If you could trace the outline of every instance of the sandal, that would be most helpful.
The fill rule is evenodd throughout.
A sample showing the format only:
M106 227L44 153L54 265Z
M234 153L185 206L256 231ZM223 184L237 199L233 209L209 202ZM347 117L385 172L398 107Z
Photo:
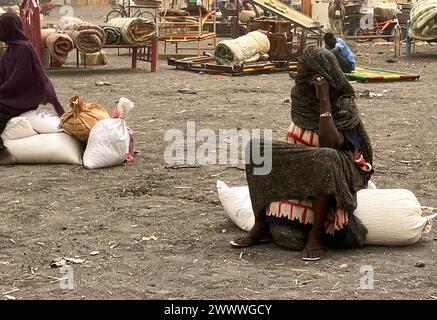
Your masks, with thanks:
M305 247L303 251L307 253L307 255L305 258L304 255L301 259L305 261L317 261L322 259L326 254L326 250L328 250L324 247L316 248L311 248ZM324 252L319 256L317 257L310 257L310 253L314 252L315 251L320 251Z
M254 245L265 244L266 244L272 241L272 238L263 239L259 239L249 236L244 236L234 240L230 241L230 244L234 247L240 247L238 248L245 247L249 247Z

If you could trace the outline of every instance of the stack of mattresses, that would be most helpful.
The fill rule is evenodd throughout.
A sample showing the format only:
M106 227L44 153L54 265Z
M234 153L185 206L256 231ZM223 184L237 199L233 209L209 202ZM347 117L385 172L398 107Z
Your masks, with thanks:
M154 22L148 19L144 18L116 18L109 20L104 28L106 32L112 31L121 33L121 44L132 45L143 45L149 43L152 38L156 33L156 26ZM114 41L118 41L119 35L114 36ZM113 29L105 28L107 27L112 27Z
M94 24L89 23L73 17L64 17L59 21L58 29L68 34L73 41L76 48L83 53L90 54L100 52L105 43L105 33L102 28Z
M421 0L416 3L411 10L410 15L411 24L410 27L410 37L415 39L424 40L432 40L437 39L437 0Z

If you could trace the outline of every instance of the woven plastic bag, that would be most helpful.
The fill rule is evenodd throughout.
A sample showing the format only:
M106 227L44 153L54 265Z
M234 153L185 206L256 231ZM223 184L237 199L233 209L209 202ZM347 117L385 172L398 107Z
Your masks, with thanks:
M354 213L368 229L366 244L371 245L398 246L405 246L413 244L417 242L422 234L430 231L432 219L436 217L437 213L426 215L428 213L432 213L433 209L421 205L416 197L411 191L404 189L380 189L376 190L360 190L357 194L358 202L358 206Z
M15 140L29 137L38 134L32 127L32 126L28 120L22 117L14 117L8 121L7 125L0 137L4 140Z
M222 181L217 180L217 185L218 195L222 205L230 219L240 228L246 231L250 231L254 224L255 220L250 197L249 190L247 186L235 187L230 188L227 184Z
M75 96L70 99L70 106L72 110L65 113L61 118L61 125L64 130L79 140L83 142L87 141L91 130L95 125L98 121L103 120L111 118L110 117L106 110L98 104L94 103L85 103L77 96Z
M62 131L60 124L60 118L57 116L47 112L35 110L33 110L21 114L20 117L24 118L29 121L34 131L41 134L56 133Z
M132 142L128 128L125 123L124 117L129 110L134 106L132 102L125 98L121 98L114 115L115 118L111 119L106 119L98 122L91 131L86 149L83 156L83 164L88 169L94 169L110 167L120 165L125 162L129 153L129 147Z
M64 132L58 133L38 134L24 138L13 140L6 140L4 143L10 153L15 157L18 164L74 164L78 165L82 164L82 147L80 142L76 139Z

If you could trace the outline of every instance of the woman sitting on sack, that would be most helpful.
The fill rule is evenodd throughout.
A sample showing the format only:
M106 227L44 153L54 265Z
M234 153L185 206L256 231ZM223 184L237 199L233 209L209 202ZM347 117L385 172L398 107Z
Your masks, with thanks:
M0 16L0 41L5 42L8 46L6 50L3 54L0 61L0 134L3 132L9 120L14 117L18 116L24 112L37 109L40 104L52 104L59 117L65 112L58 100L54 89L32 44L23 33L23 27L20 17L14 13L6 13ZM0 165L7 165L15 163L15 159L7 150L3 145L3 141L0 136Z
M255 175L253 170L256 166L251 158L250 163L246 165L246 174L256 223L247 235L230 242L234 247L247 247L252 245L270 242L273 238L269 226L278 223L306 231L303 247L302 260L318 260L324 256L327 246L334 248L363 246L368 231L353 214L357 206L357 191L366 188L372 172L372 149L369 138L360 119L358 110L355 103L355 92L345 77L334 55L325 49L311 45L304 51L299 63L294 87L291 92L292 106L291 112L292 122L288 132L288 142L272 142L272 171L266 175ZM262 141L260 150L265 150Z

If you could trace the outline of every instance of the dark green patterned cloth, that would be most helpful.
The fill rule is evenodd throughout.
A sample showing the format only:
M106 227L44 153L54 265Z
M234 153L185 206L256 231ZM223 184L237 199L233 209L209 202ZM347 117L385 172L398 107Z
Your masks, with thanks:
M103 26L101 27L105 33L106 39L106 44L111 45L121 45L122 43L122 34L121 29L117 27L107 26Z

